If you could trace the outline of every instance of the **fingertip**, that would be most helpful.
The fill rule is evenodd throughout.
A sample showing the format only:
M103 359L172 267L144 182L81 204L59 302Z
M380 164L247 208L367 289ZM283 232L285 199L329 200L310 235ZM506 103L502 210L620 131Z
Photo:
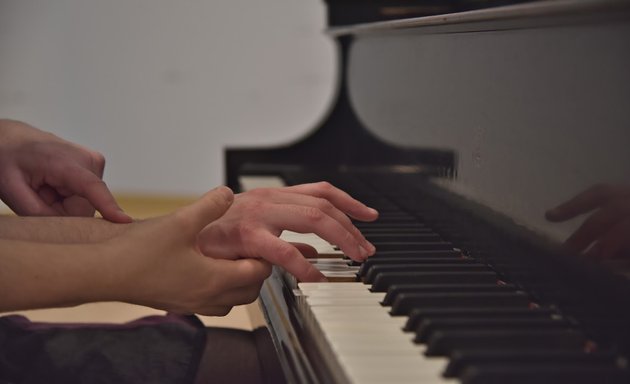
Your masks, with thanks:
M126 224L131 223L133 222L133 218L121 210L116 212L116 216L117 220L116 221L117 223Z
M222 195L225 200L230 203L234 200L234 194L232 190L229 187L225 186L219 186L214 189L214 191Z
M327 282L329 281L326 277L325 275L315 268L314 267L312 271L302 278L298 277L299 282Z

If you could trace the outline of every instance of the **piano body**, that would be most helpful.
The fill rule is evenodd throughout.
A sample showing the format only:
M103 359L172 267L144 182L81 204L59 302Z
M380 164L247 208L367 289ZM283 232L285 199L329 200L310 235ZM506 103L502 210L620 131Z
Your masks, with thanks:
M560 251L559 243L581 224L579 219L562 225L545 222L543 212L596 183L630 183L630 3L623 1L560 0L531 2L327 0L330 28L327 33L339 43L339 86L336 102L320 126L300 142L273 148L226 149L227 184L238 191L246 177L276 176L288 184L327 180L381 211L378 222L357 225L377 247L377 254L360 267L338 256L313 260L331 276L331 283L299 283L277 268L264 286L260 299L288 382L305 383L382 383L389 382L536 383L630 382L630 288L628 260L598 261Z

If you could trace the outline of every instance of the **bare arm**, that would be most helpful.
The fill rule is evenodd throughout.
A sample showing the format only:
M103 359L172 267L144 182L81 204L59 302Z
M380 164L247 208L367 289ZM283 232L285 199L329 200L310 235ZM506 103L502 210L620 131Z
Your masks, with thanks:
M75 305L94 301L122 301L182 313L197 313L209 315L226 315L232 306L251 302L257 297L261 284L270 272L270 264L259 260L220 260L202 255L197 245L197 235L202 228L222 215L231 204L232 195L228 188L219 188L208 193L196 202L169 215L132 224L122 233L107 240L88 244L57 244L11 240L0 240L0 311L6 311Z
M90 217L30 217L0 216L0 239L59 244L72 243L87 243L98 242L106 240L121 234L131 225L129 224L117 224L101 219Z

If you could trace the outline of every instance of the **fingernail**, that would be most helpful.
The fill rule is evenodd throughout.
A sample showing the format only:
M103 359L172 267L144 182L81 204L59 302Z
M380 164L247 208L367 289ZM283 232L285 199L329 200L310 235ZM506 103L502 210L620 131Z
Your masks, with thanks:
M362 257L363 258L365 259L366 258L369 256L369 252L364 247L360 246L359 245L359 250Z
M223 195L226 200L230 202L233 200L234 196L233 192L229 187L225 186L220 186L216 188L215 187L215 191L219 192Z
M379 213L376 209L369 207L368 206L368 210L373 214L374 214L378 215Z

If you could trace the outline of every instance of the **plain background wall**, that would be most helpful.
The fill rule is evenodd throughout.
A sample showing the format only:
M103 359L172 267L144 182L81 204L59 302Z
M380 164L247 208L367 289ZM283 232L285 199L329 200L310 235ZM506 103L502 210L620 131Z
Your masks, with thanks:
M123 193L197 195L223 182L222 150L227 146L259 146L296 140L315 127L328 108L335 90L336 57L334 45L325 34L325 8L322 0L107 0L0 0L0 116L21 120L102 152L107 158L105 179L113 191Z

